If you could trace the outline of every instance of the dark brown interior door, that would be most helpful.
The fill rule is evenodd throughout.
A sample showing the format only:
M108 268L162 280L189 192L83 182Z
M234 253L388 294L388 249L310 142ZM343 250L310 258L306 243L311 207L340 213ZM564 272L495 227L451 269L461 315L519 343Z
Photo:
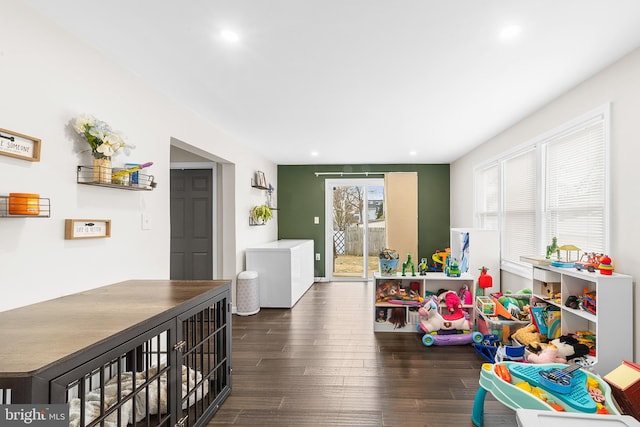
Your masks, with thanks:
M171 246L170 269L170 278L186 280L195 279L209 280L213 279L212 238L212 209L213 205L212 174L211 169L171 169L170 182Z

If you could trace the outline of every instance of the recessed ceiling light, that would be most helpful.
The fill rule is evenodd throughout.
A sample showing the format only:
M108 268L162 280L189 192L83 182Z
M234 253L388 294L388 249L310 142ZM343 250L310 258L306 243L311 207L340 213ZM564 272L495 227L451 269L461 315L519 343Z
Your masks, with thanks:
M312 151L310 154L312 155L310 156L317 156L320 154L316 151Z
M416 156L417 154L417 152L415 151L410 151L409 154L411 156Z
M516 39L520 34L522 30L520 26L513 24L515 25L510 25L505 27L500 31L499 35L500 39L504 40L504 41Z
M238 42L240 38L237 32L227 29L220 31L220 35L224 41L231 43L236 43Z

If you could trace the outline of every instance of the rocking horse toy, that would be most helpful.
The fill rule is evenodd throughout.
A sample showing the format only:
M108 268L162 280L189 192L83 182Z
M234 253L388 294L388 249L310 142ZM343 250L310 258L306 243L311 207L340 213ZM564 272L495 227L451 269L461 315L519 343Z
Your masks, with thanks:
M419 332L425 332L422 341L425 346L438 345L459 345L482 341L483 337L481 333L472 331L473 326L468 313L462 310L457 310L454 314L444 315L440 313L438 300L434 295L426 300L424 305L417 311L422 318L418 324L417 328Z

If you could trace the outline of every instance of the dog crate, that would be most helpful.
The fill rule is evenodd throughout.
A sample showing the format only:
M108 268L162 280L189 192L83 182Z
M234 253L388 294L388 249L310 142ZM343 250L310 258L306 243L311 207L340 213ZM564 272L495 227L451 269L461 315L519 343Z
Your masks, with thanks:
M74 427L111 426L204 426L231 392L231 339L230 284L222 281L131 281L83 293L99 295L101 303L96 305L97 318L105 320L110 306L119 306L120 311L112 313L114 326L99 322L88 322L90 300L73 295L0 314L0 321L16 320L46 312L62 303L77 316L77 330L64 332L66 322L64 318L58 324L50 319L49 333L60 327L62 343L75 334L76 341L84 341L84 336L106 335L93 333L83 334L91 329L120 330L101 341L88 343L81 349L36 371L12 372L5 370L11 364L19 364L18 357L0 363L0 402L4 404L17 403L67 403L69 408L69 426ZM145 315L124 310L142 304L129 299L133 294L144 295ZM23 330L22 343L38 341L39 332L29 335L29 330ZM122 329L121 317L135 319L136 326ZM83 308L76 306L78 299L84 300Z

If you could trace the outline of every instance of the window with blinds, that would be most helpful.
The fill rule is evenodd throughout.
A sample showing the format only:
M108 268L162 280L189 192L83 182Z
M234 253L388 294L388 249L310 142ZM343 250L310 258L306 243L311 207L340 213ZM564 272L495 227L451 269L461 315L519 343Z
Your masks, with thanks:
M552 237L556 236L560 244L573 244L587 252L607 253L606 238L606 184L607 180L605 162L606 157L605 132L605 125L602 114L554 138L543 146L545 168L543 225L545 240L550 242Z
M552 238L557 236L559 245L572 244L581 248L583 252L608 253L608 152L609 106L606 105L556 129L475 169L474 176L475 199L474 214L477 228L500 229L502 262L502 267L517 273L521 265L520 256L544 255L546 245L550 244Z

